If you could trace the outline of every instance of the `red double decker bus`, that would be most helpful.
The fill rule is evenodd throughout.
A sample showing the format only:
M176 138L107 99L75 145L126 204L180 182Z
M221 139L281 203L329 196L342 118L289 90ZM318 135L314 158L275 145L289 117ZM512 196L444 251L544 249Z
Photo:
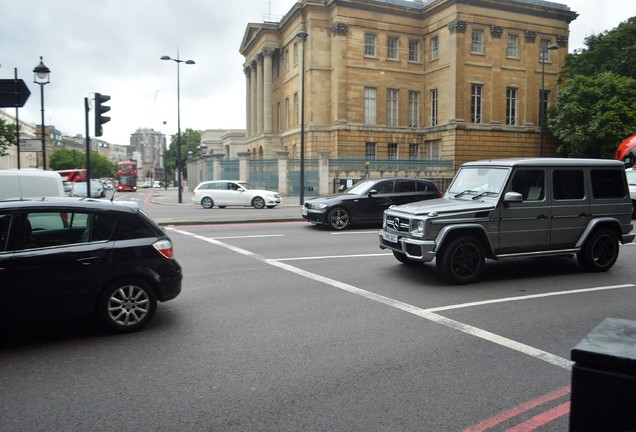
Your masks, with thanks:
M123 161L117 163L116 179L117 181L117 191L137 191L137 163L134 161Z

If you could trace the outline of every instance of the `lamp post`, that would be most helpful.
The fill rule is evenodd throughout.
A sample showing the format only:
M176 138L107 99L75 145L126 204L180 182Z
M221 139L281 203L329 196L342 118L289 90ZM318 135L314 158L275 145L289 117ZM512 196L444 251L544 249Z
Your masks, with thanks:
M43 169L46 170L46 160L45 137L45 129L44 106L44 86L50 82L49 77L50 71L48 67L43 64L43 58L44 57L40 56L40 63L33 69L34 75L34 83L40 85L41 89L41 133L42 153L42 157Z
M541 88L539 97L540 111L540 157L544 157L544 141L545 119L545 109L544 105L545 87L544 89L545 81L545 62L549 51L560 49L557 45L553 44L545 47L542 46L541 53L541 62L542 66L541 79Z
M179 69L180 63L191 64L195 64L194 60L183 60L179 58L178 48L177 51L177 58L172 58L166 55L162 56L160 60L173 60L177 65L177 125L178 129L177 146L177 159L176 163L177 171L178 193L178 203L182 203L182 179L181 142L180 119L180 74Z
M305 184L304 180L305 150L304 116L305 112L304 106L305 102L305 44L308 34L304 27L301 27L300 31L297 33L297 37L301 40L302 47L301 70L301 106L300 153L300 196L299 200L301 205L304 205L304 192Z

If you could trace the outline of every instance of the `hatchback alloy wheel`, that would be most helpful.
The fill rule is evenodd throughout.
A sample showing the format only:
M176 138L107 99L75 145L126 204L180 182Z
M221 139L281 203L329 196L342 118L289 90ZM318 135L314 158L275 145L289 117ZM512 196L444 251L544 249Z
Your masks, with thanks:
M154 315L157 301L153 291L148 287L146 283L140 280L131 280L113 284L107 289L103 293L99 303L99 316L103 323L112 330L119 332L128 332L135 331L146 325Z

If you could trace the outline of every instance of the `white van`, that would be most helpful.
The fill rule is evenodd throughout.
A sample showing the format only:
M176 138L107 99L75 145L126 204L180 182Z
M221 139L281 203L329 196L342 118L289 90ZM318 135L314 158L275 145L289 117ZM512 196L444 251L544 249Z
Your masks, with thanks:
M0 172L0 199L21 198L33 198L65 196L63 183L60 174L54 171L46 171L38 169L2 169Z

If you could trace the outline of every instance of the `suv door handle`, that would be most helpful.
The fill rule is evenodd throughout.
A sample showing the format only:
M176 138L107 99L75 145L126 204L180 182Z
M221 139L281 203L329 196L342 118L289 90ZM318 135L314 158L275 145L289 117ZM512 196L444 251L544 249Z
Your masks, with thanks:
M537 216L537 219L541 219L542 220L547 219L547 216L542 214L542 215Z
M584 218L589 216L591 215L584 212L582 214L581 212L578 216L581 218Z
M89 257L77 259L77 263L78 262L83 265L89 265L93 263L95 261L99 259L99 257L95 256L91 257Z

